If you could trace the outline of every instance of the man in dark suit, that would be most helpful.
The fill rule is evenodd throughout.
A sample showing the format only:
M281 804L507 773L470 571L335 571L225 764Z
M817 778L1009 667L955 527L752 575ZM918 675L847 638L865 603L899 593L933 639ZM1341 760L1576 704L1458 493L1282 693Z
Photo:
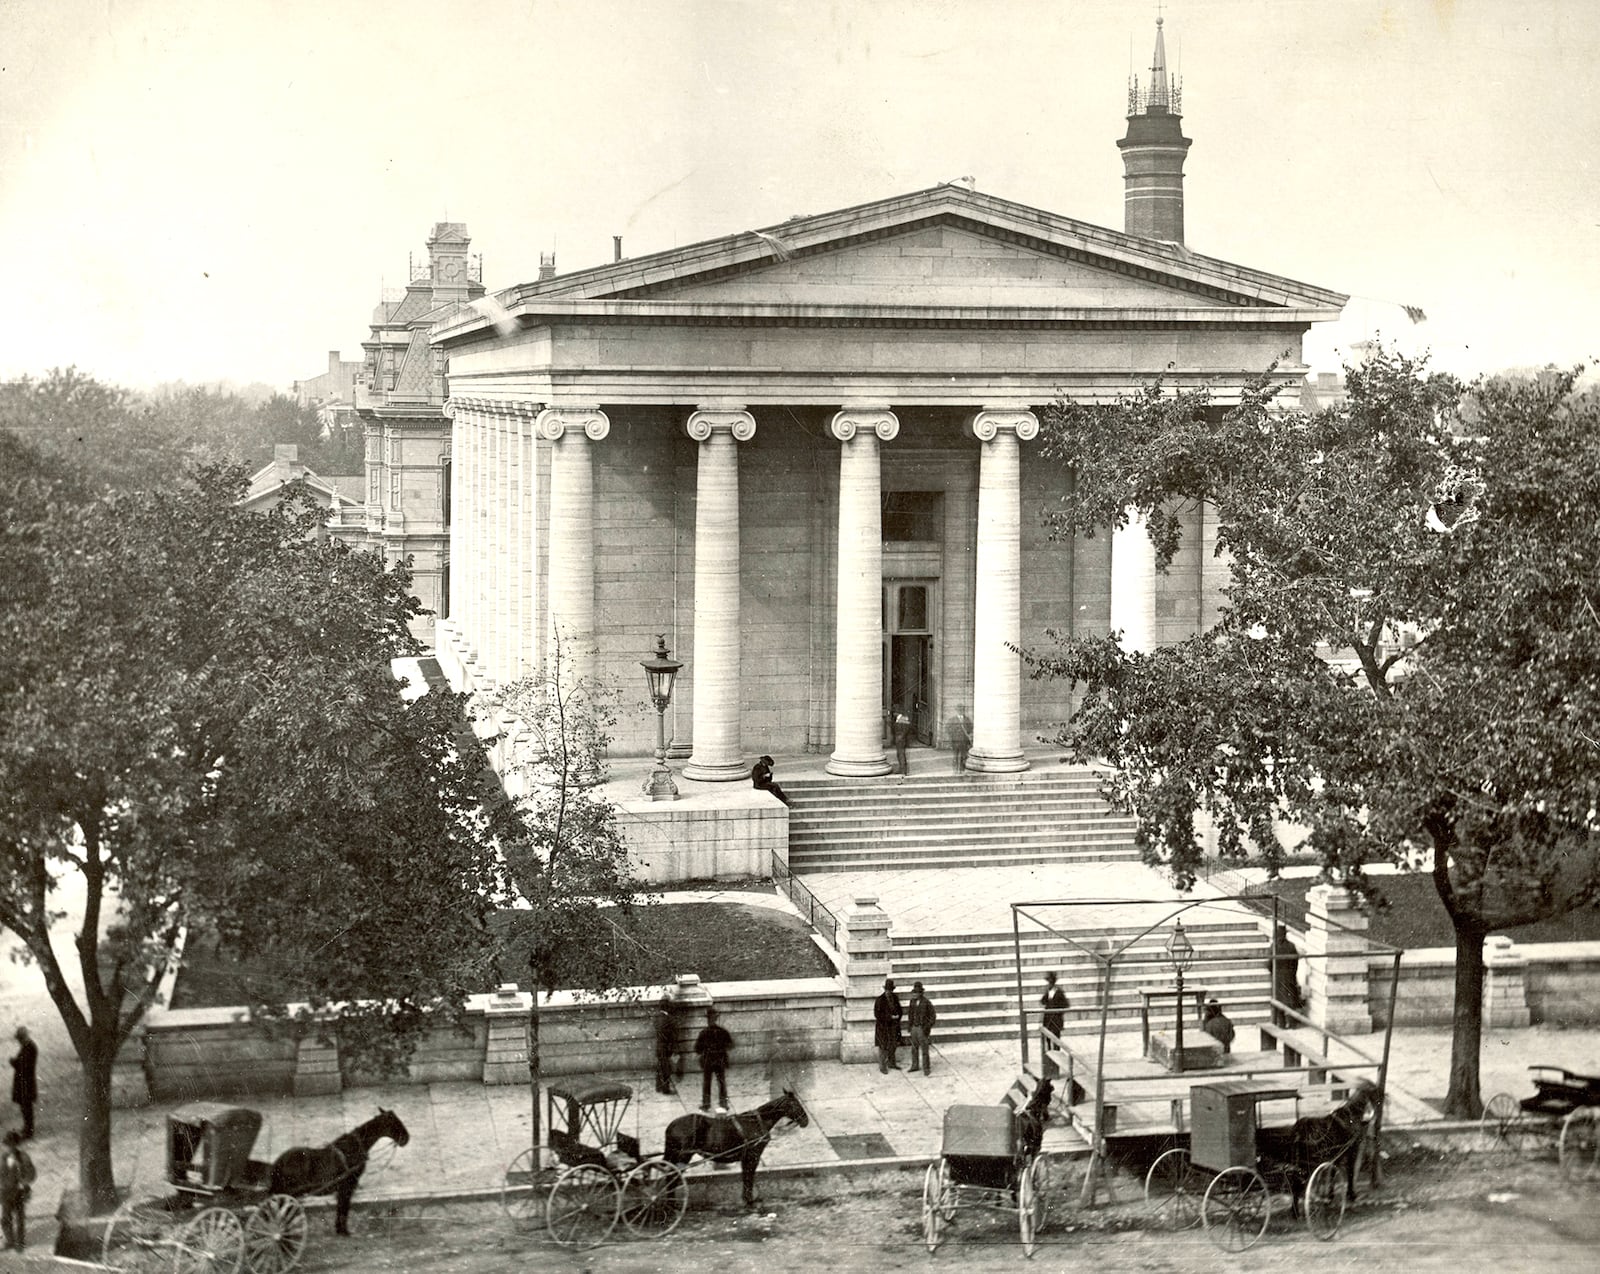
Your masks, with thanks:
M25 1139L31 1139L34 1135L35 1106L37 1098L37 1087L36 1074L38 1050L26 1027L18 1026L15 1036L19 1044L19 1052L10 1060L14 1073L12 1089L12 1100L21 1110L24 1123L21 1136Z

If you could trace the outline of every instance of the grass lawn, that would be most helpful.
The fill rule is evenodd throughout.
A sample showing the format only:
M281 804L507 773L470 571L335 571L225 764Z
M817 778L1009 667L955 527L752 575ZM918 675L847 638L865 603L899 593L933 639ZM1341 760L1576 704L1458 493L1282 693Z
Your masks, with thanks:
M811 938L808 926L789 912L732 901L669 903L635 909L622 928L621 940L636 946L638 985L668 982L678 973L697 973L704 982L833 976L833 967ZM173 995L173 1008L222 1007L264 1000L300 998L265 966L248 966L204 949L188 951ZM498 912L491 923L499 939L501 968L526 986L527 912Z
M1388 906L1373 912L1368 935L1377 941L1405 949L1455 946L1454 931L1429 875L1399 875L1374 878ZM1600 910L1587 907L1550 920L1505 931L1516 943L1532 943L1600 940ZM1317 882L1312 878L1292 878L1266 882L1251 888L1248 892L1268 897L1274 894L1287 904L1285 910L1292 923L1297 925L1304 912L1306 891ZM1268 901L1259 908L1269 913L1272 905Z

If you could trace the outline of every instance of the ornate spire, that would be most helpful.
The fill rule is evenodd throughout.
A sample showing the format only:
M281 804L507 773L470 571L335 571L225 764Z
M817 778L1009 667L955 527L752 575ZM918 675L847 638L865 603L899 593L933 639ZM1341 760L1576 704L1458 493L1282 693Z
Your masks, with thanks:
M1164 114L1181 115L1181 82L1169 75L1164 42L1164 18L1156 18L1156 36L1148 89L1142 92L1136 75L1130 77L1128 114L1129 118L1141 114Z

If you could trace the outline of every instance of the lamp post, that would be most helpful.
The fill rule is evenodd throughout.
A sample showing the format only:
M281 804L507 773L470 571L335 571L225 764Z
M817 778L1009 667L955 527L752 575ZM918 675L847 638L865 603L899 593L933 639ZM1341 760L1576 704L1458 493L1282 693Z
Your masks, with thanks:
M655 754L655 767L645 781L643 792L652 800L674 800L679 795L666 762L667 750L664 719L666 710L670 702L675 678L682 665L680 661L672 660L662 633L658 638L652 657L640 662L645 672L648 693L658 713L658 742Z
M1184 932L1180 919L1166 945L1168 961L1176 976L1177 1010L1176 1034L1173 1070L1180 1072L1184 1070L1184 1021L1186 1010L1184 995L1184 974L1192 964L1195 952L1192 942Z

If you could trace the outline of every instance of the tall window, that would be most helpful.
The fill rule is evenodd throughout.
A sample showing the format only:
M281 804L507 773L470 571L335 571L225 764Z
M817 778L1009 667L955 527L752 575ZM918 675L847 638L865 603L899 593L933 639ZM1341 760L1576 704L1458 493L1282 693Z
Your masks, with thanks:
M440 464L441 502L442 522L445 527L451 526L452 462L450 455L446 455L441 458Z

